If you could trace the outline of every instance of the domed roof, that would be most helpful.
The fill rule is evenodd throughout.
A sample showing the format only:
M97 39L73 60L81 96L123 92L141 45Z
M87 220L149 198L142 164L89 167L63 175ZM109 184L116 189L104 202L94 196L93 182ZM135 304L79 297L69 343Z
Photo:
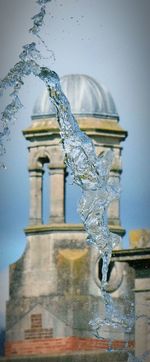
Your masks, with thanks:
M89 76L80 74L72 74L63 76L60 80L63 91L67 97L70 103L72 112L77 115L97 116L112 117L119 117L112 97L108 90L103 86L99 84L96 80ZM50 101L47 89L45 89L43 93L37 99L34 106L33 111L33 117L39 116L54 115L56 114L56 110L54 106Z

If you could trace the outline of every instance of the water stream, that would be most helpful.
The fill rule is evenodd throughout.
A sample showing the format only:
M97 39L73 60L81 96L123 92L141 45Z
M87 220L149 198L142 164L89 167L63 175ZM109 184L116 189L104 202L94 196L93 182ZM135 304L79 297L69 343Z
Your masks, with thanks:
M4 79L0 83L0 90L1 96L6 89L11 88L10 96L12 101L6 107L2 114L2 123L0 135L0 152L2 156L5 148L4 143L9 135L11 122L16 118L16 114L22 106L19 96L19 92L24 83L24 78L31 74L42 80L48 89L50 98L57 110L57 115L60 128L60 134L63 146L65 160L66 164L71 170L74 182L82 188L82 196L79 203L78 210L86 231L88 235L87 240L87 244L97 249L99 256L103 260L102 269L101 294L104 301L105 309L105 317L102 321L98 315L95 320L89 321L89 327L99 339L101 329L104 325L116 328L122 328L124 332L128 333L132 330L134 323L134 311L132 310L129 316L123 314L116 308L110 295L107 291L107 278L108 268L113 248L120 243L120 237L110 231L108 227L107 216L107 210L110 203L115 199L120 197L120 189L119 182L109 178L109 175L113 159L113 152L109 150L97 156L95 150L93 142L85 133L81 131L75 118L71 112L70 105L61 88L58 75L47 67L41 66L42 56L36 45L36 41L31 43L24 45L17 64L12 68ZM47 46L41 38L39 34L41 28L43 24L46 11L46 4L52 0L37 0L36 2L40 7L40 11L33 18L33 26L30 30L47 48ZM128 360L133 361L131 353ZM49 57L54 56L52 50ZM2 162L0 167L5 167ZM134 361L141 362L137 358Z

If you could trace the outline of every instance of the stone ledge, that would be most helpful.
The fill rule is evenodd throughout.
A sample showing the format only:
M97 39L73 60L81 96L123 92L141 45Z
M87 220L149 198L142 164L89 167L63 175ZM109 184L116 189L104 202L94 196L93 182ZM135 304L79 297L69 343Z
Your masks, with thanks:
M66 231L79 232L85 232L83 225L84 224L77 224L59 223L53 223L51 224L47 224L31 225L25 228L24 231L26 235L31 234L35 234L41 232L47 232L51 231L58 232ZM118 225L109 225L110 232L117 233L121 236L124 236L125 234L125 229Z
M130 249L114 250L113 253L113 258L114 262L116 258L117 261L124 261L122 262L129 261L134 262L134 260L137 260L146 259L150 260L150 248L137 248L135 249Z
M81 130L84 131L91 136L97 135L106 136L109 134L113 137L117 136L123 140L127 137L128 133L121 126L118 122L117 119L109 118L103 118L91 116L86 116L78 117L77 115L77 120L79 124ZM48 117L44 118L35 117L33 120L32 124L26 129L22 131L26 139L29 140L35 135L38 137L43 136L46 134L49 135L59 135L60 131L59 125L57 119L52 117Z
M128 249L118 250L114 250L112 256L112 261L125 262L127 262L130 266L134 268L136 272L136 276L142 278L149 278L150 276L150 248L136 248L132 249ZM135 290L136 292L138 291L136 290Z

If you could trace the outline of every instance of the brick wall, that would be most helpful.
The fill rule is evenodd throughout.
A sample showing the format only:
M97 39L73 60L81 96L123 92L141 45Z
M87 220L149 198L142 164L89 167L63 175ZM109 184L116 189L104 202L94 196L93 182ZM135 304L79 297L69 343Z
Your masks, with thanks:
M26 339L41 339L52 338L53 336L53 329L51 328L42 328L42 315L40 314L32 314L31 317L31 328L24 331L25 340Z
M21 341L11 342L6 342L5 354L7 357L18 356L42 355L46 355L54 353L63 353L79 351L92 351L100 349L103 351L107 351L110 345L108 340L102 340L85 338L73 337L65 337L67 338L47 339L49 338L43 339L33 339ZM120 340L116 340L112 342L112 349L119 350L123 350L125 347L125 342ZM134 349L134 342L129 340L128 347L126 344L126 349Z

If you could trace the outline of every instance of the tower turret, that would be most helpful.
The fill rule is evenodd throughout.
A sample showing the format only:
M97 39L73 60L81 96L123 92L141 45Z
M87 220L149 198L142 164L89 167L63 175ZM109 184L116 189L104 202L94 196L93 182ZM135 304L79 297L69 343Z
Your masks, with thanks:
M89 320L93 318L99 313L103 314L103 304L99 297L99 289L93 278L93 265L96 260L97 252L86 245L85 241L86 235L81 224L65 223L65 179L67 175L59 132L56 110L50 102L46 89L36 102L33 111L31 125L22 132L29 143L29 162L28 167L29 173L30 189L29 224L25 229L27 240L27 246L22 258L10 267L10 299L7 305L7 355L27 355L31 353L46 354L56 351L63 351L77 349L79 345L84 349L92 347L94 341L89 328ZM109 148L114 149L114 159L110 177L120 178L122 170L121 161L121 142L125 140L127 133L121 126L114 102L110 93L89 75L67 75L61 78L62 87L71 104L72 111L75 115L80 126L94 142L97 154ZM113 202L109 209L108 216L111 231L123 236L125 232L121 225L119 200ZM46 224L43 217L44 203L44 196L43 189L45 165L48 169L48 182L50 186L47 196L49 203L49 213ZM123 274L118 275L118 279L111 277L111 290L116 291L120 286L120 279ZM97 342L95 349L101 347ZM97 266L97 280L98 278L98 264ZM45 342L45 349L42 347Z

